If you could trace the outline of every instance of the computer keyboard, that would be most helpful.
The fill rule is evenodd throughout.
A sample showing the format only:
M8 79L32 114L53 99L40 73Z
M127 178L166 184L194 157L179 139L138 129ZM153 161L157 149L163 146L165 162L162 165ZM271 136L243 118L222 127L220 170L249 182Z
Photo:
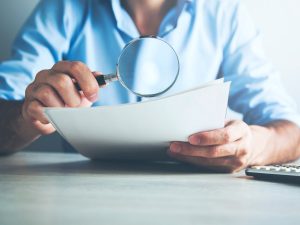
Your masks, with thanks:
M273 165L269 166L253 166L246 169L245 173L249 176L253 176L254 178L261 179L276 181L282 181L300 183L300 165Z

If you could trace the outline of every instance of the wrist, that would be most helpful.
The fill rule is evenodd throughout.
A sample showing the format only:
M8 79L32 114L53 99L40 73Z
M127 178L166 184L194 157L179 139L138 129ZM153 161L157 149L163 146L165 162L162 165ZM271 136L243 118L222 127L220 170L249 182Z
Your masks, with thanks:
M0 121L0 154L9 154L14 152L20 149L34 140L39 137L38 136L37 132L33 132L31 127L29 123L23 118L22 111L23 102L19 101L8 101L0 100L0 113L2 117Z
M252 134L251 152L253 153L251 159L251 164L254 165L264 165L272 163L270 162L276 161L274 152L274 137L276 133L276 131L271 127L267 127L254 125L250 125L252 126L249 126Z
M24 102L18 106L16 117L16 122L11 125L13 130L15 134L21 142L26 143L25 145L37 139L40 135L40 134L39 130L34 127L31 120L25 117L24 116L23 112Z

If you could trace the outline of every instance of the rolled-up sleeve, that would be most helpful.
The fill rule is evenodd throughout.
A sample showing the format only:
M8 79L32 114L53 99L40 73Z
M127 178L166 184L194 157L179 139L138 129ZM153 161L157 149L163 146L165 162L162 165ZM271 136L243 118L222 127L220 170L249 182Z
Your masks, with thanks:
M224 57L221 70L224 75L225 80L232 82L229 100L229 108L244 115L244 121L250 124L254 124L261 125L269 123L276 120L288 120L295 123L300 126L300 117L295 103L292 98L288 95L282 84L280 75L268 60L264 53L260 34L253 23L247 11L243 5L237 1L233 11L232 16L226 23L230 25L225 29L227 39L224 42Z
M34 80L34 78L37 72L43 69L48 69L52 67L54 63L62 59L64 54L69 47L68 36L68 31L65 25L68 24L66 14L65 1L55 0L43 0L38 5L32 14L26 22L16 38L12 47L12 54L9 59L0 63L0 99L9 100L20 100L24 98L26 86Z

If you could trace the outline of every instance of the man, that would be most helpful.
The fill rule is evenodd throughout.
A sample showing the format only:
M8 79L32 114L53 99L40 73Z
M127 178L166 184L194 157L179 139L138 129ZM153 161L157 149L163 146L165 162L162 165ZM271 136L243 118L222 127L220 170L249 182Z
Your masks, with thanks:
M244 121L228 121L223 129L192 134L186 143L175 142L170 144L169 155L178 160L222 171L237 171L249 165L260 165L285 162L297 159L300 155L300 120L293 103L284 91L277 74L267 61L262 50L259 35L243 7L238 0L113 0L80 0L76 1L44 0L38 6L24 26L17 38L13 47L13 54L10 60L3 62L0 66L0 133L2 153L9 153L17 150L43 135L56 131L43 114L43 107L89 107L93 104L98 105L118 104L137 101L137 99L116 83L102 90L100 97L94 71L110 72L114 70L118 55L125 44L140 35L158 35L171 44L178 53L181 63L181 72L180 77L172 91L177 92L217 78L217 74L223 74L224 78L232 81L229 105L232 109L243 114ZM79 93L73 84L76 79L83 91Z

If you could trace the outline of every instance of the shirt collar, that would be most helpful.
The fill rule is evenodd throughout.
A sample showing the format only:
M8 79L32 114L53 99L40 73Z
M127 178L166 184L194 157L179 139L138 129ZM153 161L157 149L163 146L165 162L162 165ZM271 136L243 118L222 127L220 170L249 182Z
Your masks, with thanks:
M161 24L159 31L159 36L163 36L170 32L171 31L176 28L178 20L183 11L185 11L188 13L193 14L195 9L195 0L178 0L177 5L167 13ZM111 0L112 7L113 13L115 17L118 29L123 32L129 36L133 38L139 37L140 36L138 31L133 21L130 16L127 12L122 6L121 4L121 0Z

